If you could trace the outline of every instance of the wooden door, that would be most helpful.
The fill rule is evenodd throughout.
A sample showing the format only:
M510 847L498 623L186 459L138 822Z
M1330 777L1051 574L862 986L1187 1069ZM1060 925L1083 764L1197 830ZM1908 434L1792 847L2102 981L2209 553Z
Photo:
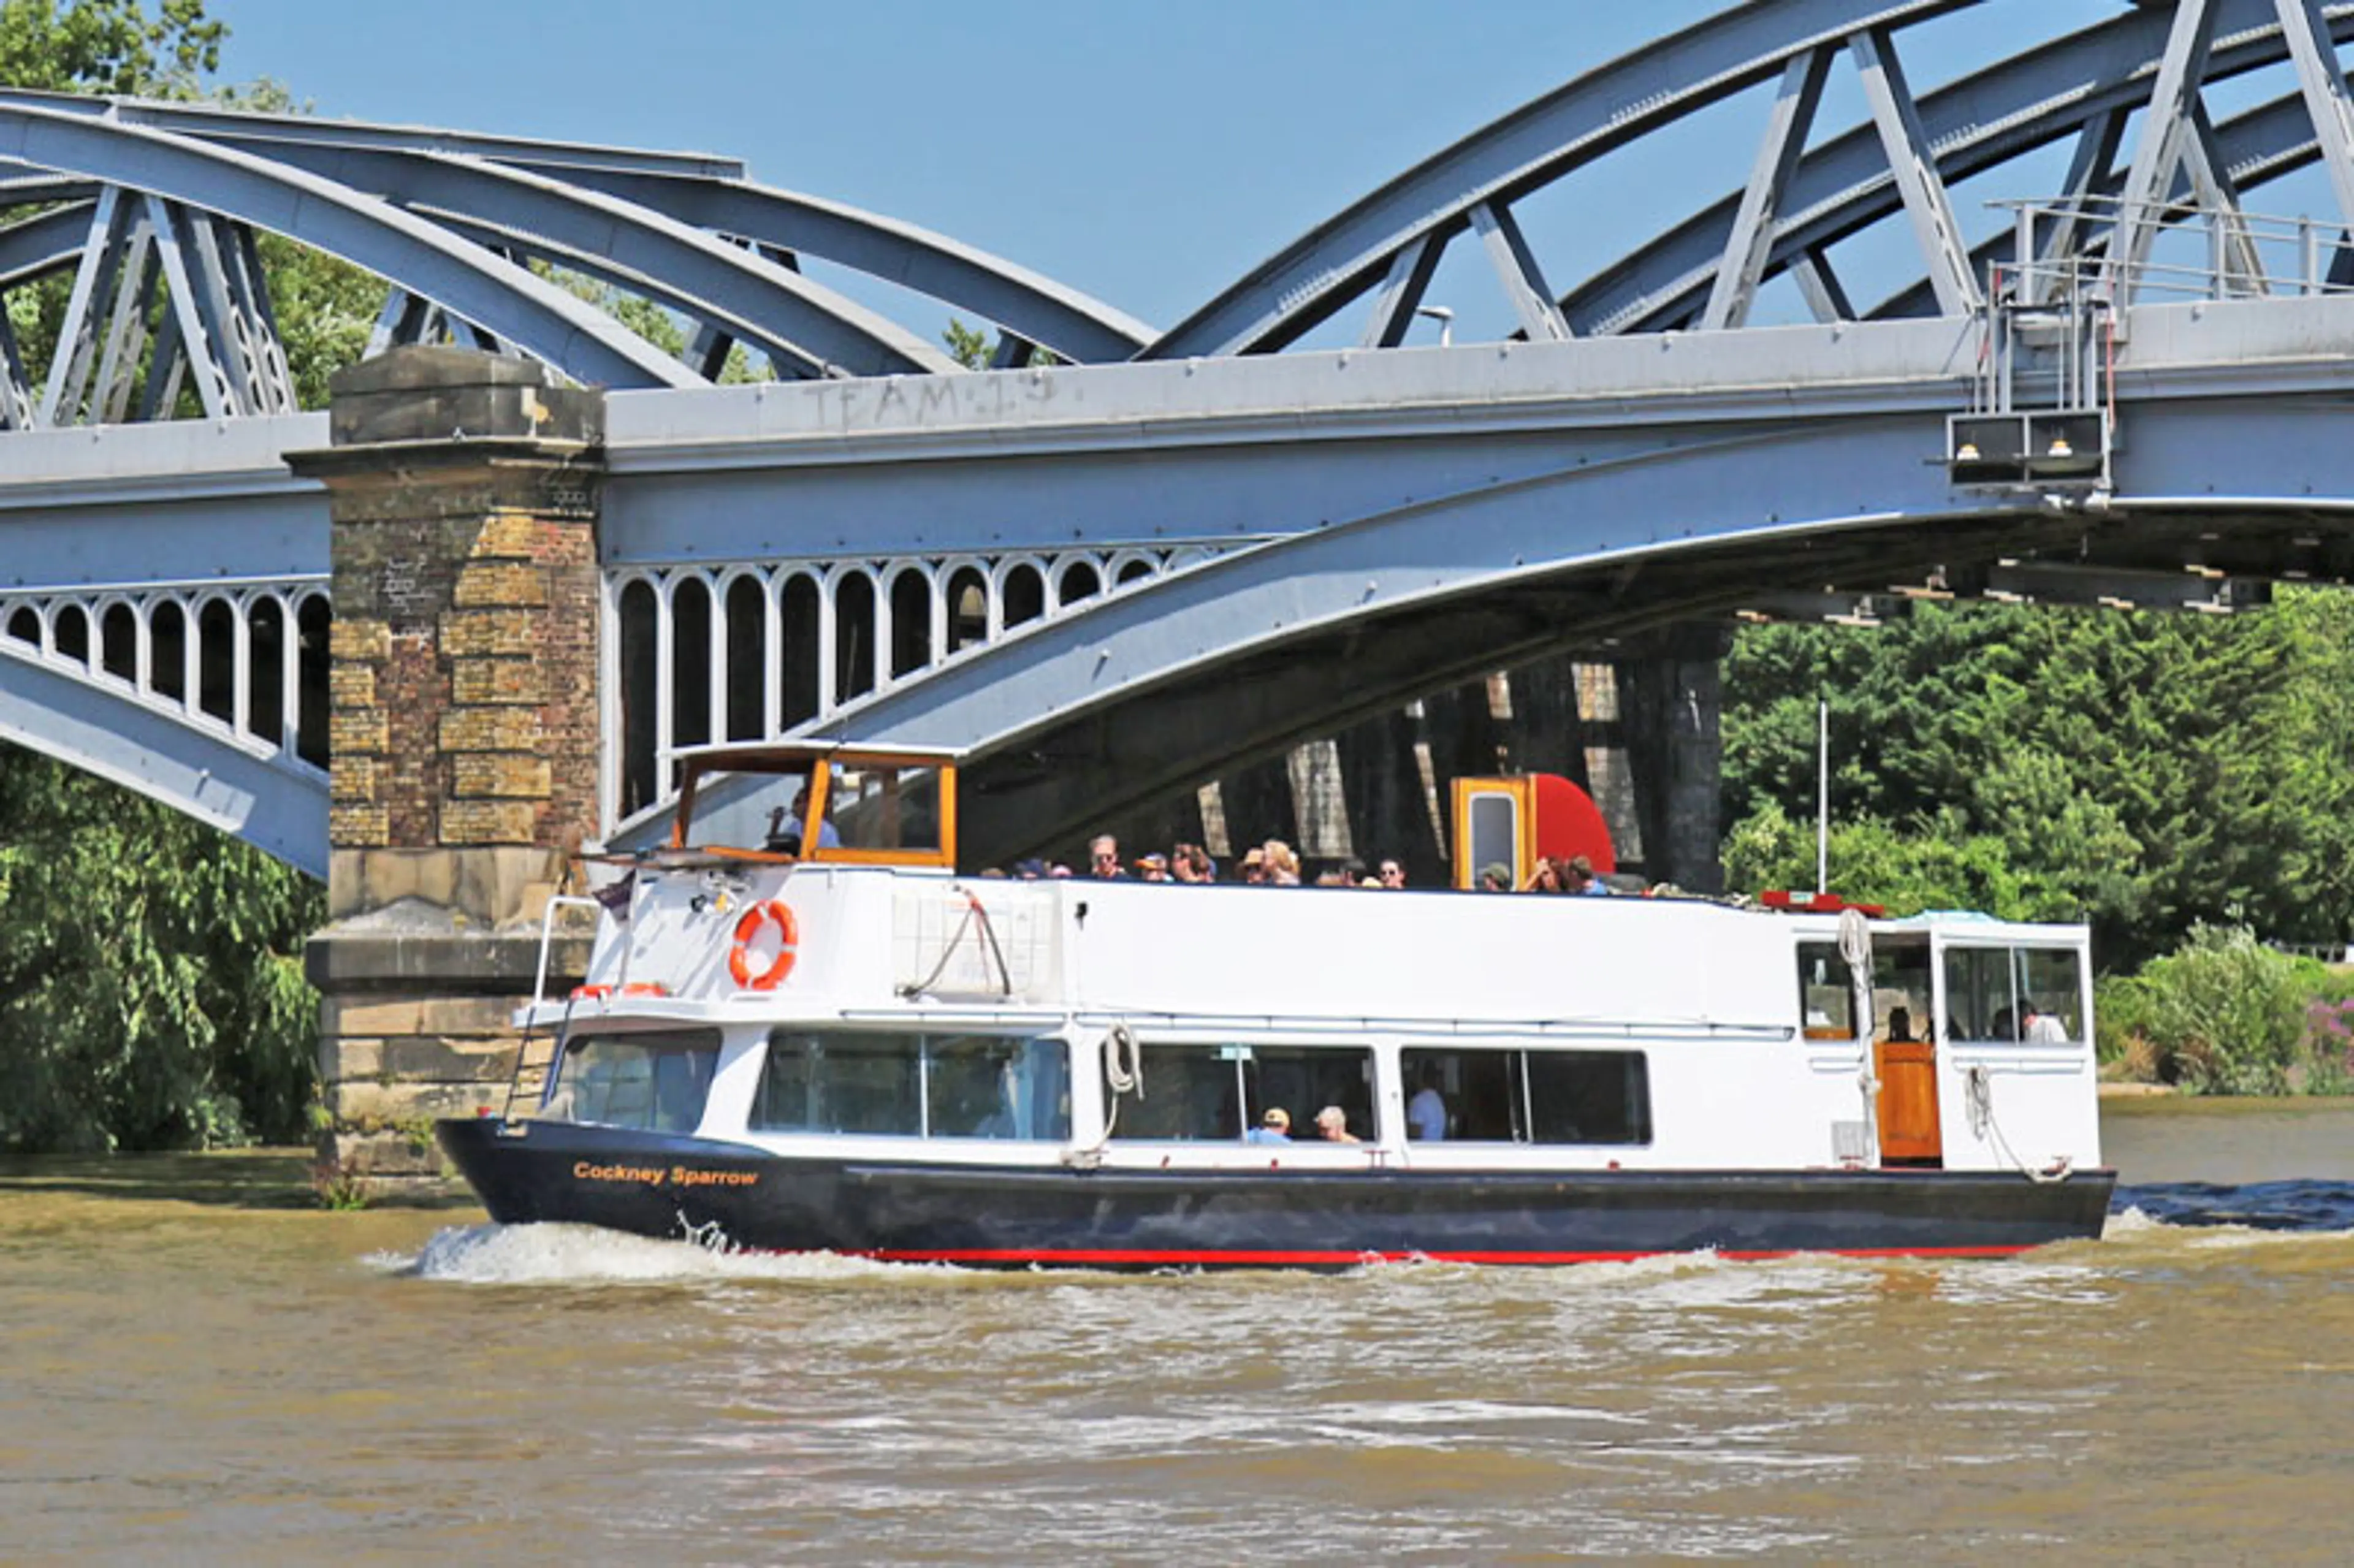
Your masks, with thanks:
M1935 1064L1935 1047L1932 1043L1882 1041L1875 1045L1875 1071L1880 1082L1876 1106L1882 1160L1884 1164L1939 1164L1943 1160Z

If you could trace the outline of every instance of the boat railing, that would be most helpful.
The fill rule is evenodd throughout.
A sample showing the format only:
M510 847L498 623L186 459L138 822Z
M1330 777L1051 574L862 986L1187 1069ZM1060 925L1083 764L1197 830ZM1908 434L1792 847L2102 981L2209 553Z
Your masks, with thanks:
M566 1030L560 1025L544 1036L536 1034L536 1012L544 1001L551 966L553 942L561 909L578 908L601 913L604 907L596 897L561 895L550 896L544 913L535 981L531 1001L531 1019L519 1044L501 1120L513 1120L518 1100L529 1107L543 1100ZM545 1050L535 1051L535 1045L544 1041Z

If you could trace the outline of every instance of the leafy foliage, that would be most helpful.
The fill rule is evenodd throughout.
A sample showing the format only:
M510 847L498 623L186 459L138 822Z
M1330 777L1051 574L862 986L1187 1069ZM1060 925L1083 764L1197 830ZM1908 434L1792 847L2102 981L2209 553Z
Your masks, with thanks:
M0 750L0 1148L15 1150L181 1148L301 1137L310 1089L317 1001L300 974L300 944L324 916L321 892L292 870L180 814L41 758Z
M288 867L164 807L15 747L0 746L0 1150L186 1148L304 1136L319 1001L302 975L300 944L324 916L321 893ZM203 77L217 69L225 26L206 17L202 0L165 0L153 17L137 0L0 0L0 78L14 86L182 99L201 96ZM340 261L265 238L282 330L304 399L324 401L326 376L362 349L384 285ZM68 286L61 277L8 291L11 317L36 376L49 357ZM266 87L251 90L262 107L284 108L283 93Z
M2200 926L2179 949L2149 964L2137 980L2144 1027L2165 1069L2187 1089L2203 1093L2279 1094L2290 1087L2290 1069L2297 1065L2306 1035L2306 990L2298 978L2295 959L2259 944L2248 929Z
M2106 963L2126 965L2169 948L2199 923L2246 923L2274 938L2341 939L2354 917L2354 722L2339 697L2354 676L2354 601L2337 590L2284 590L2274 609L2228 620L2133 612L1929 607L1868 635L1832 628L1771 627L1744 630L1726 665L1725 781L1734 845L1772 839L1774 816L1812 818L1817 698L1830 704L1835 883L1842 893L1908 909L1950 901L2015 917L2088 917ZM1743 885L1750 865L1728 851L1728 869ZM1812 880L1811 835L1799 885Z
M54 0L0 0L0 79L15 88L182 99L197 97L200 77L217 69L226 25L205 16L204 0L164 0L158 16L150 19L141 0L72 0L62 7Z

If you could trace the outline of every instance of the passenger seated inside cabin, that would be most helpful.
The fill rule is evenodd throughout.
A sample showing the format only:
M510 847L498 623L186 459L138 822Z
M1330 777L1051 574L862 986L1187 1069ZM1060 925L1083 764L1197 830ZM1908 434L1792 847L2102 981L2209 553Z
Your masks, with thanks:
M1260 1125L1246 1130L1245 1142L1258 1144L1287 1144L1290 1141L1289 1133L1290 1121L1288 1113L1280 1107L1270 1107L1265 1112Z
M1353 1145L1362 1141L1347 1130L1346 1115L1339 1106L1326 1106L1318 1114L1314 1121L1319 1134L1323 1140Z
M1419 1089L1409 1102L1406 1113L1409 1137L1416 1140L1441 1141L1447 1137L1448 1118L1445 1099L1439 1089L1444 1076L1435 1063L1424 1067Z
M2069 1042L2069 1032L2064 1022L2056 1015L2041 1010L2031 1000L2022 1003L2022 1013L2027 1022L2023 1037L2024 1043L2039 1044L2062 1044Z
M2016 1042L2018 1038L2013 1012L2009 1007L2003 1007L1996 1012L1992 1019L1989 1038L2000 1042Z
M1889 1015L1887 1040L1891 1044L1914 1043L1911 1016L1908 1008L1898 1006L1891 1009Z
M797 792L790 809L782 806L773 809L769 814L768 835L764 847L770 853L801 854L805 833L803 823L809 810L810 788L804 783ZM841 836L832 821L821 821L818 841L821 848L837 848L841 846Z

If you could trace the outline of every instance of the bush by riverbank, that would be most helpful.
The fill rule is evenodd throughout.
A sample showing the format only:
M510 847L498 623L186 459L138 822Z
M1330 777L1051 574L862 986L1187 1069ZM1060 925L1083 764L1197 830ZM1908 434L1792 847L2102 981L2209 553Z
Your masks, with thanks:
M2096 1045L2105 1078L2173 1086L2198 1095L2343 1095L2354 1091L2354 969L2267 948L2246 927L2200 927L2173 952L2154 960L2137 974L2104 979L2095 989Z

